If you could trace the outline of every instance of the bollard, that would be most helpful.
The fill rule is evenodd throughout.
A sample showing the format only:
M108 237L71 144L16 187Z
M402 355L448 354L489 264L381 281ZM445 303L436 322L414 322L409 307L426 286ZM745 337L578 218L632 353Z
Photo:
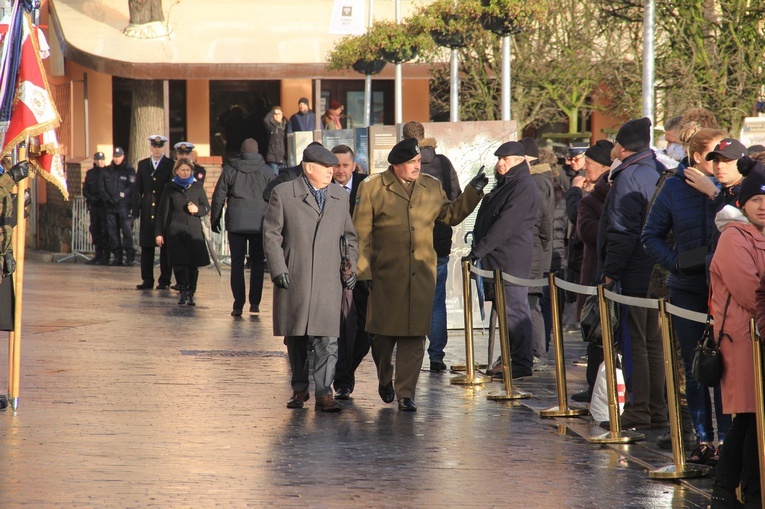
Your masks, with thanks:
M472 299L470 270L468 261L462 261L463 290L464 314L466 353L466 374L453 377L450 381L451 384L466 385L481 385L487 382L491 381L491 377L475 373L475 366L473 346L473 330Z
M565 362L562 325L560 320L558 294L554 273L549 273L549 279L552 321L552 327L555 356L556 370L556 381L558 396L558 405L540 412L540 417L546 418L561 417L575 417L587 415L589 411L585 408L572 408L568 406L565 367Z
M670 316L667 312L665 300L661 298L659 302L660 325L662 338L667 396L673 457L673 464L649 471L649 479L677 479L699 477L704 474L701 465L687 464L685 460L685 451L682 433L682 422L676 375L677 367L672 337Z
M604 293L604 287L602 283L598 287L599 308L600 313L607 391L608 395L610 431L587 439L593 443L631 443L645 438L643 434L629 430L621 431L616 378L615 361L610 314Z
M495 295L495 307L497 310L500 344L502 359L503 378L504 390L496 393L490 393L486 398L492 400L513 400L530 398L533 394L513 389L512 379L511 356L509 344L509 335L507 327L507 317L505 303L505 295L501 269L494 269Z
M765 399L765 388L763 385L763 365L762 342L757 330L754 318L750 319L750 334L752 339L754 372L755 390L755 406L757 433L758 455L760 468L759 470L761 493L765 493Z

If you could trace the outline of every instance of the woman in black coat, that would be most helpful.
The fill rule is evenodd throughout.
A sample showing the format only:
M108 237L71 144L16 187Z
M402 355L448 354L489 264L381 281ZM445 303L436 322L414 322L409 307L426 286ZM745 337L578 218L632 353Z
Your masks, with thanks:
M194 297L198 278L198 267L209 265L210 261L201 224L201 218L209 213L210 209L206 193L201 184L193 178L193 162L187 158L179 158L173 168L174 178L164 189L159 207L155 233L156 244L160 247L167 243L169 261L173 269L180 291L179 304L195 305Z

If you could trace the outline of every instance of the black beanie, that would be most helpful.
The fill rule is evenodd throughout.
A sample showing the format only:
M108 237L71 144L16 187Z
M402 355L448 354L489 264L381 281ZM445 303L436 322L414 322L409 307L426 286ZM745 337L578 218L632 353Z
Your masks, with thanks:
M738 203L739 209L743 207L746 201L754 196L765 194L765 165L746 156L738 160L737 166L739 171L744 177L741 184L738 199Z
M632 119L621 126L616 136L616 141L625 149L634 152L638 152L646 150L650 147L651 121L647 116L642 118Z
M588 148L585 152L585 156L604 166L610 166L612 163L611 154L614 144L607 140L598 140L594 145Z

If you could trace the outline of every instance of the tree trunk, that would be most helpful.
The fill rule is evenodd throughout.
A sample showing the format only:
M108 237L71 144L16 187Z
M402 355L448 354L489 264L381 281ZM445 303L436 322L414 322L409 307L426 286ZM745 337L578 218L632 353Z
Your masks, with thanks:
M158 21L164 21L164 16L162 8L162 0L128 0L129 5L130 19L130 24L143 24Z
M135 166L137 161L149 156L149 150L148 137L154 134L164 135L165 131L164 97L163 92L164 88L162 80L134 80L133 84L130 145L128 152L129 161Z

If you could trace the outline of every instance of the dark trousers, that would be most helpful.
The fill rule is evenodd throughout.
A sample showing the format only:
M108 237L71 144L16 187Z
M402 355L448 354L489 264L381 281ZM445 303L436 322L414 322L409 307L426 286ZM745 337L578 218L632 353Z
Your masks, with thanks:
M106 213L107 225L107 229L109 237L109 247L113 255L116 260L122 260L123 252L127 259L131 261L135 258L135 251L133 247L132 228L132 218L128 210L121 210L107 209Z
M185 289L190 293L194 293L196 291L199 272L198 267L190 265L174 265L173 270L177 283L180 288Z
M338 350L336 370L333 385L336 391L345 388L353 392L355 385L355 371L370 350L370 336L365 330L368 290L366 285L357 284L353 291L354 306L356 314L357 326L355 335L341 335L338 339Z
M528 289L505 283L506 312L510 347L511 365L513 376L528 376L532 375L533 357L533 330L528 299ZM496 306L496 301L492 307Z
M141 276L143 283L147 283L153 286L154 280L154 272L155 246L147 247L141 246ZM160 255L159 259L160 267L160 274L158 283L162 285L170 285L172 276L172 269L169 263L166 245L160 248Z
M107 226L106 208L102 205L94 205L89 208L90 223L89 230L95 250L95 258L101 258L106 256L109 251L109 236Z
M731 422L730 416L722 412L722 404L719 384L715 389L715 404L713 408L710 393L710 389L698 383L692 375L692 364L696 347L703 334L705 328L704 324L687 320L680 317L673 317L672 321L676 350L679 346L678 367L678 378L684 380L684 387L685 397L695 429L701 441L709 442L714 440L714 430L712 416L714 411L718 426L718 439L723 441ZM675 288L670 288L670 299L672 304L682 308L706 314L708 312L707 293L702 293L685 291Z
M756 413L740 413L734 418L726 435L717 466L715 485L720 486L729 491L735 490L740 482L747 507L759 507L760 497L758 449L756 426Z
M243 310L245 302L245 278L244 274L245 254L249 255L251 264L249 300L251 306L259 306L261 300L264 278L264 256L262 234L243 234L228 232L231 266L230 285L234 299L233 309Z

